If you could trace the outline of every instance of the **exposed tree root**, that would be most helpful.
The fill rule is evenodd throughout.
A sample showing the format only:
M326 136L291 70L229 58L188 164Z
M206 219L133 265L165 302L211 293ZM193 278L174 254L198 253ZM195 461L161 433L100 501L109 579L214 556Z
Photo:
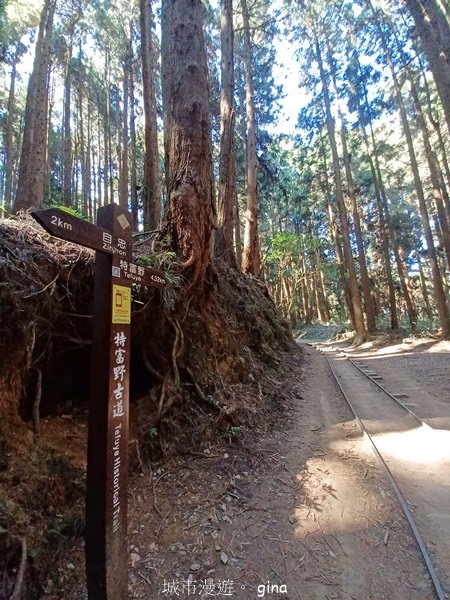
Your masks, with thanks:
M42 395L42 370L36 367L35 370L37 375L36 382L36 393L35 400L33 404L33 431L36 437L40 437L40 407Z
M149 359L148 359L146 351L144 347L142 349L142 359L144 366L150 374L156 378L160 383L164 383L165 379L152 365Z
M9 600L21 600L23 596L24 579L25 577L27 562L27 540L25 536L22 540L22 547L21 560L13 592Z
M186 367L185 369L192 381L192 383L198 397L201 401L203 403L215 412L219 411L220 409L216 404L205 395L196 380L190 368Z
M0 288L1 355L6 359L0 362L0 446L6 462L0 457L0 526L9 532L0 539L0 569L7 573L8 595L15 579L19 595L23 579L30 597L42 597L48 581L52 579L55 560L80 533L83 498L83 451L81 447L76 466L63 449L71 435L70 428L81 426L75 437L82 439L85 434L86 401L89 378L89 357L84 348L89 345L92 333L92 276L93 252L45 235L29 219L4 221L0 225ZM251 438L256 423L261 423L278 405L278 394L272 395L257 385L269 369L282 369L284 352L291 340L288 327L278 314L263 284L218 260L208 266L206 281L197 289L194 282L174 277L170 297L157 290L133 292L140 303L132 312L133 329L132 378L130 409L132 423L139 435L129 443L136 460L132 462L141 470L147 469L146 460L156 461L193 450L212 446L219 436L237 445L243 435ZM26 575L26 552L22 572L10 569L20 561L20 542L26 532L28 548L38 551ZM61 445L48 447L48 424L59 431ZM151 254L151 246L147 240L135 249L135 260L147 249ZM40 434L39 444L32 442Z

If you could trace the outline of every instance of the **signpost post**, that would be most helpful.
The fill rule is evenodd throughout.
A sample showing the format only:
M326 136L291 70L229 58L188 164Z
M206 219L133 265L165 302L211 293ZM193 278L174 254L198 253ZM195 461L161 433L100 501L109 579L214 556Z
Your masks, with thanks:
M86 568L89 600L121 600L127 598L127 545L126 541L127 515L128 426L129 374L131 307L131 281L113 283L113 256L117 255L97 250L95 260L93 330L88 435L87 485L86 492ZM96 222L108 232L107 242L113 249L122 251L123 260L131 258L132 216L116 205L110 205L98 210Z
M164 287L166 283L163 273L132 263L132 215L117 205L111 204L98 209L96 226L59 209L51 208L30 213L50 234L96 250L95 265L93 329L88 436L86 510L86 569L89 600L126 600L127 596L127 497L128 475L128 418L131 318L131 290L133 282L147 286Z

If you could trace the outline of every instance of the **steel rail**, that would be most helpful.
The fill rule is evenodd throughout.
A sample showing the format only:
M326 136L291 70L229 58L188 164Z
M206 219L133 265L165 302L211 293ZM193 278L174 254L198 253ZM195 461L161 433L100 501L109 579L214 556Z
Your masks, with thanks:
M380 389L402 408L406 411L422 425L427 425L423 420L404 404L393 394L390 392L370 375L364 371L361 367L356 364L355 360L349 357L343 350L337 349L337 351L342 353L352 365L362 373L376 385Z
M352 404L341 384L329 359L324 352L320 352L325 356L333 376L341 392L356 420L360 428L364 438L368 440L375 455L393 490L399 502L420 550L423 559L433 583L438 600L446 600L446 596L425 545L414 521L413 516L388 466L384 460L372 438ZM392 394L388 392L381 386L378 387L392 398ZM409 411L402 403L398 403L404 408Z

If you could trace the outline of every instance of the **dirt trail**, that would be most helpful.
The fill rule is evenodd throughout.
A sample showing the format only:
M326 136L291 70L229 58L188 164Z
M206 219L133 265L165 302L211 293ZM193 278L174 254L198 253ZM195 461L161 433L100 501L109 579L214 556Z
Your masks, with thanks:
M446 342L433 343L408 340L408 342L363 352L354 349L349 352L354 358L363 359L365 364L381 378L388 391L400 395L399 400L426 423L421 426L409 417L410 425L406 428L399 427L395 415L398 410L392 402L378 393L372 402L376 413L383 406L383 426L378 434L374 431L373 420L366 423L370 433L375 433L374 440L400 487L413 512L416 523L427 547L446 593L450 593L450 582L448 568L450 557L450 390L449 382L450 364L450 344ZM368 393L365 399L356 406L360 416L367 415L367 402L371 400Z
M252 600L258 598L282 598L292 600L346 599L363 600L430 600L434 597L429 579L405 520L369 449L359 434L350 412L332 380L325 358L309 346L304 345L292 360L290 381L274 381L280 390L290 389L290 400L270 434L249 449L235 442L227 445L202 448L200 452L184 457L152 474L146 472L132 483L130 498L130 598L233 598L237 600ZM86 596L79 585L68 597L78 599ZM71 562L78 564L82 561L81 548Z

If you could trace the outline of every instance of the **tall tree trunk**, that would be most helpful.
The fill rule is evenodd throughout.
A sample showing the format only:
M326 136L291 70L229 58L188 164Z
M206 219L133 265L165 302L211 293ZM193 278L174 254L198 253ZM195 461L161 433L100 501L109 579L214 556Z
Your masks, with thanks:
M403 268L399 253L398 245L389 209L388 200L381 171L381 167L378 154L378 148L371 116L369 118L369 127L372 152L370 152L369 143L367 139L368 156L373 156L374 174L374 181L375 189L379 191L379 196L381 200L381 208L384 215L391 243L398 274L410 324L412 331L417 327L417 313L411 296L409 290L408 281L408 277ZM360 65L358 61L358 68L362 85L364 102L367 114L371 115L368 92ZM399 326L395 309L395 318L391 308L391 326L394 330ZM395 292L392 283L389 292L391 307L395 305Z
M283 313L286 319L290 319L291 315L290 314L290 310L293 296L289 279L287 275L283 273L282 278L282 282L284 293L285 300L283 309Z
M110 88L109 84L110 70L110 61L109 48L105 47L105 102L103 122L104 170L103 168L104 184L104 206L110 203L109 197L110 187L110 166L111 162L110 143ZM113 200L111 195L111 197L111 203Z
M366 256L363 239L359 209L356 198L356 192L351 169L350 158L347 147L344 123L341 116L342 127L341 134L343 155L348 189L348 194L352 211L354 231L358 252L358 258L364 302L364 310L366 315L367 325L367 329L370 333L375 331L375 314L373 302L371 285L366 262Z
M412 16L426 56L441 100L448 128L450 133L450 30L449 23L435 0L402 0L409 10Z
M236 259L237 266L240 270L242 267L242 246L241 231L240 214L237 194L237 190L235 187L234 194L234 239ZM236 166L234 163L233 168L235 171ZM236 177L234 174L234 180Z
M320 152L323 163L324 173L325 196L327 201L327 206L329 221L330 232L334 243L338 268L346 305L348 308L350 320L355 328L355 322L349 284L344 264L344 259L342 247L339 237L335 212L332 200L332 196L329 183L329 177L326 153L323 139L321 134L319 134L320 144Z
M438 173L444 204L444 208L448 223L450 224L450 201L448 191L450 188L450 168L447 156L447 150L445 144L439 119L436 114L435 107L432 102L430 88L426 73L420 54L416 48L418 62L419 62L422 84L426 94L427 104L426 112L429 120L437 136L440 159L436 156L438 165L440 164L444 167L445 178L440 167L438 167Z
M260 259L258 225L258 203L257 174L258 164L256 152L256 128L254 102L252 55L248 7L246 0L241 0L243 23L244 53L244 60L246 76L246 102L247 120L246 143L246 185L247 203L242 268L244 273L258 276L260 269Z
M79 157L79 139L78 134L74 137L74 170L73 193L73 207L78 210L80 209L79 205L79 180L80 166L81 168ZM78 127L78 111L77 113L77 129Z
M121 184L123 180L122 173L122 165L123 155L122 151L123 137L123 110L116 110L115 129L115 145L117 164L117 170L118 174L117 183L117 194L118 202L120 205L121 191ZM114 198L114 193L112 189L111 194ZM120 100L117 98L118 105ZM111 181L114 181L113 177Z
M438 138L438 144L440 155L441 163L444 169L445 180L441 169L438 169L438 173L441 185L441 189L443 194L444 206L445 213L447 217L447 220L450 224L450 204L448 191L450 188L450 168L447 155L447 151L440 125L438 121L433 116L430 109L428 109L428 113L429 119L435 131Z
M212 153L211 148L207 58L203 30L203 9L201 0L166 0L162 6L162 58L163 106L164 115L167 194L168 206L163 230L170 235L173 248L181 255L185 268L192 267L191 285L203 283L209 265L214 214L212 180Z
M52 189L51 170L52 157L49 151L49 142L51 138L52 126L52 118L55 99L55 92L52 74L52 68L49 64L48 75L47 88L49 92L47 103L47 128L45 138L45 145L46 149L44 169L44 197L50 197ZM55 182L56 186L61 183L55 176Z
M7 107L7 112L5 130L5 150L6 154L5 161L5 175L4 198L2 209L2 217L6 213L10 212L12 204L13 175L14 165L14 146L13 141L15 110L15 90L17 74L17 66L20 55L20 44L18 44L12 61L10 82Z
M155 78L156 63L154 45L152 37L153 33L153 23L152 0L140 0L141 53L145 125L144 132L145 150L144 175L142 195L144 230L153 230L159 227L161 212L161 193L157 126L157 114Z
M136 150L137 146L136 135L135 100L135 86L133 70L131 68L130 73L130 188L131 210L133 217L134 228L137 232L139 224L137 182Z
M311 247L310 254L311 273L312 279L312 286L314 294L315 301L318 319L322 323L326 322L326 317L324 309L324 299L322 296L322 291L319 268L318 267L316 257L317 259L317 251Z
M50 55L53 21L57 0L45 0L41 16L38 36L36 44L34 64L28 87L25 115L24 131L19 171L18 187L14 204L14 212L41 207L44 199L44 192L45 170L47 151L48 88L48 73L50 65Z
M99 199L98 194L98 184L97 180L98 172L98 165L96 148L96 144L93 140L90 146L91 176L91 188L90 211L91 209L90 217L93 223L96 221L96 217ZM90 127L93 128L93 123Z
M404 104L400 86L395 68L391 58L391 54L382 28L370 0L368 0L374 14L381 42L392 77L397 103L399 110L404 134L406 139L414 182L421 218L423 231L426 243L431 268L433 285L433 292L439 316L442 337L446 338L450 336L450 318L449 311L444 291L432 233L421 179L407 114Z
M218 227L216 232L215 247L216 254L223 257L226 261L234 263L233 242L235 191L235 170L234 163L235 159L233 146L234 126L234 43L233 20L233 0L221 0L221 66L220 139L218 212Z
M312 319L311 311L311 307L307 277L307 273L304 255L304 249L300 253L299 257L301 272L301 291L303 310L304 317L305 323L310 323Z
M376 199L378 216L379 228L381 239L382 253L388 290L391 329L394 330L398 329L398 319L395 290L393 279L389 249L389 227L387 223L388 216L385 213L384 205L377 172L370 151L368 138L364 126L362 126L367 152L366 156L370 166ZM412 320L411 325L415 327L415 316ZM394 234L393 227L392 229L392 237ZM403 277L401 272L398 277Z
M119 205L128 210L129 180L129 164L128 157L129 135L129 122L128 118L129 98L129 88L130 66L131 59L130 55L131 51L131 41L127 45L126 54L124 58L123 69L123 101L122 122L121 159L121 165L119 187Z
M82 208L83 214L87 216L88 214L87 192L86 181L86 169L87 165L86 156L85 129L83 103L84 103L83 96L83 86L80 81L78 88L78 129L80 157L81 175Z
M320 293L322 304L322 311L324 318L325 323L329 323L331 319L330 311L330 307L327 295L325 280L325 275L322 267L322 263L321 254L319 249L317 249L316 254L316 261L319 275L320 287Z
M431 319L432 315L431 305L430 304L428 292L426 284L426 280L424 272L421 258L419 253L416 249L416 259L419 269L419 275L422 293L423 298L425 307L425 312L428 318Z
M356 344L364 340L366 333L356 272L351 247L347 211L345 206L339 159L335 136L335 129L334 122L331 111L331 104L327 80L324 68L319 41L316 35L315 40L316 57L318 62L324 97L326 116L326 123L332 152L337 204L338 204L343 243L344 262L348 275L350 298L354 320L356 339Z
M72 201L73 162L73 153L71 128L72 111L71 107L72 91L72 64L73 42L71 38L67 45L64 85L64 98L63 121L63 151L62 164L63 168L62 195L62 201L65 206L72 206Z
M372 295L370 279L368 274L365 251L361 226L361 221L357 202L356 193L351 166L350 157L347 145L347 134L343 115L339 103L339 96L336 79L336 74L333 57L330 48L328 48L328 63L330 68L335 95L338 100L338 115L341 126L341 136L343 160L347 182L348 192L351 208L353 220L354 233L358 250L358 258L364 302L364 310L366 315L367 329L370 333L375 331L375 314Z
M102 181L102 151L101 140L103 135L102 130L100 108L101 104L97 95L97 108L98 106L97 115L97 151L98 155L97 172L97 209L105 204L102 191L103 190Z
M398 329L398 320L395 291L392 273L391 263L389 251L389 237L388 232L387 217L385 213L381 191L377 172L372 154L377 152L375 146L371 149L368 135L364 122L363 108L358 97L358 111L360 123L360 128L364 142L366 151L366 157L370 167L376 200L377 208L383 260L388 290L390 318L392 331ZM356 51L355 54L364 92L362 93L367 101L367 95L365 85L363 79ZM366 106L369 110L368 114L370 115L370 108ZM370 128L372 126L370 121Z
M450 270L450 231L444 206L444 201L441 189L441 183L439 175L439 166L436 155L432 147L427 126L418 94L410 69L408 67L407 71L418 125L421 132L427 161L429 169L432 188L432 193L438 217L440 230L442 235L442 241L446 254L448 267Z
M91 121L92 117L92 109L91 102L88 100L87 107L87 113L86 118L87 122L86 129L86 135L87 147L85 157L86 162L85 167L85 191L87 207L87 214L88 218L92 223L93 219L92 192L92 166L91 159L92 137L92 125Z
M236 258L238 268L242 270L243 260L243 238L242 234L245 229L245 222L242 228L242 215L239 203L238 190L235 185L235 210L234 223L235 221L234 235ZM234 106L239 117L236 122L240 124L240 129L238 137L243 140L244 148L244 154L246 151L245 147L246 133L246 115L245 86L240 84L236 86L236 91L238 99L238 104ZM240 82L244 80L245 76L241 60L235 66L236 76L236 80ZM236 181L236 161L234 161L233 167L235 171L234 178Z

